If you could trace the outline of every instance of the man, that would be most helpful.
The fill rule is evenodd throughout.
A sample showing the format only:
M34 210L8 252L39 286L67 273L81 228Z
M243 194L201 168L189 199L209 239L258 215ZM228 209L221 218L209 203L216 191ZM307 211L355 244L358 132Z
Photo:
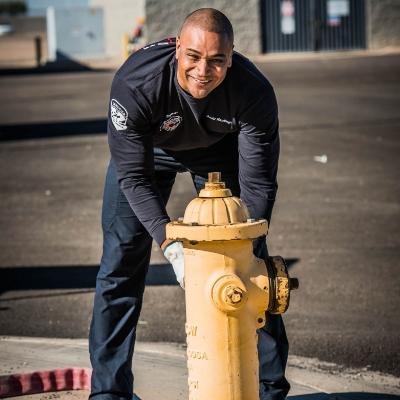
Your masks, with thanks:
M98 400L131 399L133 380L131 365L136 329L142 302L145 278L149 263L152 239L156 241L173 265L178 280L183 285L183 263L181 243L166 241L165 225L170 221L165 208L177 172L190 171L197 191L201 190L209 171L221 171L223 180L236 196L240 196L248 207L252 218L270 218L277 188L276 179L279 150L278 115L276 100L271 85L249 60L233 51L233 29L227 17L216 9L206 8L195 11L185 19L178 38L170 39L147 46L131 56L115 75L111 91L108 135L111 157L105 185L102 222L104 237L103 255L98 276L90 336L90 352L93 369L91 398ZM260 400L283 400L290 388L284 376L288 348L284 327L280 316L268 316L268 325L259 332ZM265 237L255 243L254 253L264 259L267 255Z

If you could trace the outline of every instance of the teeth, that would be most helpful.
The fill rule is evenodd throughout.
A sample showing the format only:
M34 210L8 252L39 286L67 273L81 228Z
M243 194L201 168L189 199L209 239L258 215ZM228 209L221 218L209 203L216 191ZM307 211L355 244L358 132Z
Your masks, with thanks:
M207 83L210 81L208 80L201 80L194 78L195 80L196 81L203 84L203 83Z

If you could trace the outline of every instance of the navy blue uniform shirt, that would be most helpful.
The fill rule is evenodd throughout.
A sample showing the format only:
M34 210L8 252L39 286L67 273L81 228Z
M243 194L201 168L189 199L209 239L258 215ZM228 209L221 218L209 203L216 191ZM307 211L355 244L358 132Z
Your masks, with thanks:
M130 56L117 72L112 83L108 124L108 138L112 158L117 167L118 179L122 190L138 218L153 238L160 244L165 240L165 226L170 220L154 183L154 146L176 154L190 150L209 148L224 140L237 142L240 196L248 207L252 218L270 218L277 188L276 178L279 153L278 112L277 103L272 86L259 70L246 58L234 52L231 66L228 70L224 81L204 99L195 99L178 85L176 74L175 39L169 39L145 47Z

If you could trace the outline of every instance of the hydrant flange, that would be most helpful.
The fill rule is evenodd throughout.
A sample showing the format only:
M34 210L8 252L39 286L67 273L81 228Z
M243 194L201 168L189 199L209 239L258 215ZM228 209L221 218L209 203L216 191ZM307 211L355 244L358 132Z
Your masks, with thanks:
M212 241L250 239L254 239L267 234L268 228L267 220L261 219L254 222L248 222L225 225L199 225L196 223L188 224L178 221L174 221L169 223L166 228L167 238L175 240L186 240L199 242L202 241Z

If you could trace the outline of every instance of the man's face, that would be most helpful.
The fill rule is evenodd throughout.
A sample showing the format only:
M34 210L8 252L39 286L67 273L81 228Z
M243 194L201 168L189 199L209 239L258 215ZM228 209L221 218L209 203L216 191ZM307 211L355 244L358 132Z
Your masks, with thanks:
M198 27L194 27L188 26L183 29L181 36L177 38L176 45L176 58L178 62L177 75L179 85L187 92L196 98L204 98L222 82L226 76L227 70L231 65L233 47L226 35L206 31Z

